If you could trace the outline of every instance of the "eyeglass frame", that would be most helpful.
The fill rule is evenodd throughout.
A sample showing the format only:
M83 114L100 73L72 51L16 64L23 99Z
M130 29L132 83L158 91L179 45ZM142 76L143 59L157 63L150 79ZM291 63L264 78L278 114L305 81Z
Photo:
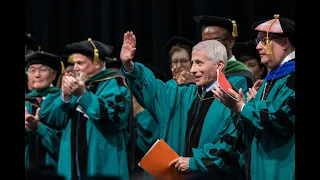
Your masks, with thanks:
M256 38L255 37L254 41L257 46L261 41L262 45L264 45L265 47L266 43L266 37L262 38L264 39ZM274 40L272 39L284 38L281 36L276 36L274 37L269 37L269 41Z
M33 66L30 70L30 68L27 69L27 73L29 73L33 75L34 74L35 74L38 70L40 74L44 74L54 69L51 68L46 66L43 66L39 68L33 68ZM31 71L31 69L33 70L35 71Z

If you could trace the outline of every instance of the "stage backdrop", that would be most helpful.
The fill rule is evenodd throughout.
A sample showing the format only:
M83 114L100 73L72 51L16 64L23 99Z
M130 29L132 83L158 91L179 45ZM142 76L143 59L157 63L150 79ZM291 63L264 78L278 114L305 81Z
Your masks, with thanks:
M268 1L256 0L148 0L44 0L26 0L25 5L25 30L40 42L43 50L60 55L65 45L71 42L84 40L90 37L110 45L114 46L114 56L118 57L122 43L123 35L126 31L133 31L137 38L137 51L135 60L141 62L147 62L157 67L161 71L169 72L168 62L163 50L165 43L173 36L183 36L195 42L199 42L201 38L201 28L197 26L193 20L193 16L200 15L213 15L226 17L235 20L239 24L246 28L250 28L251 24L255 21L272 18L275 13L280 14L281 17L287 17L295 20L295 14L296 4L295 0L272 0ZM242 41L253 38L246 33L242 33L237 40Z

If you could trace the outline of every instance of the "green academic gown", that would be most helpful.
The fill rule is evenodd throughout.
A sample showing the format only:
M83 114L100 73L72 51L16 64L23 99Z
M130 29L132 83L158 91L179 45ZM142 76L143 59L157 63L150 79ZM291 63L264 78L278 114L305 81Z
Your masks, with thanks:
M136 113L135 121L136 119L137 138L137 142L136 140L137 146L142 152L146 153L157 139L159 138L159 132L158 125L157 121L153 119L153 118L148 111L149 110L144 109L144 110L137 114Z
M240 114L243 130L249 135L247 139L251 142L251 147L247 148L250 155L246 159L247 168L251 175L251 180L291 180L295 179L295 107L295 71L294 60L285 63L278 72L274 73L277 70L271 70L269 74L254 98L245 104Z
M55 130L50 128L43 123L43 119L41 118L39 128L35 131L25 131L26 146L25 149L25 168L32 168L44 166L52 166L56 169L57 168L59 151L60 143L60 131ZM41 98L41 99L45 97L49 94L54 94L59 92L59 89L55 87L49 87L42 91L38 91L34 89L26 95L25 107L26 106L29 113L35 115L36 109L42 105L33 98Z
M86 83L86 87L87 91L79 98L73 96L69 102L63 102L61 93L47 96L43 103L43 106L40 112L40 116L48 120L46 123L53 128L64 129L61 140L58 169L58 173L69 180L76 176L82 178L99 176L110 177L117 177L123 180L129 180L127 156L127 146L129 138L129 129L128 131L131 98L129 90L124 83L122 75L110 69L106 69L91 77ZM50 117L59 117L54 119Z
M137 146L144 154L148 152L148 151L156 141L158 139L160 139L160 130L158 120L151 115L148 110L144 109L143 111L137 114L135 118L136 122L136 126L137 138L136 142ZM152 179L152 177L145 170L143 180ZM168 85L173 84L173 85L177 85L176 80L172 79L166 82ZM140 161L140 159L137 160Z
M228 80L236 90L240 90L238 89L242 88L243 92L247 92L249 87L250 89L253 85L254 79L253 73L250 70L246 65L239 61L228 61L227 65L225 69L225 76L226 76Z
M137 114L135 118L136 122L137 135L137 139L136 144L137 142L137 147L143 151L145 153L149 150L156 140L160 138L159 133L160 132L159 125L157 118L152 117L148 110L144 109L143 111ZM172 79L166 82L168 85L172 84L175 86L177 85L176 80Z
M154 74L150 70L140 63L136 62L132 72L126 72L122 67L121 71L126 77L127 82L130 88L138 102L149 111L150 114L158 120L160 131L160 138L164 139L180 156L187 156L191 157L189 163L190 170L201 170L206 171L206 168L202 168L197 161L202 159L196 159L192 157L192 148L203 149L205 144L210 143L216 144L224 134L222 129L228 128L229 120L230 122L231 111L225 106L217 100L214 99L211 91L205 94L204 98L200 98L199 92L202 89L193 83L186 84L181 86L165 83L159 80L155 79ZM213 163L222 168L228 169L232 166L231 163L222 163L224 158L218 156L223 155L218 151L213 154L217 157L212 159ZM193 103L197 101L202 101L203 108L202 114L199 109L199 114L195 114L199 106L198 106ZM192 121L189 119L199 119L194 117L202 117L201 121ZM186 142L190 145L185 147L185 143ZM226 149L226 152L230 151L232 149ZM195 136L190 136L190 134L195 134Z

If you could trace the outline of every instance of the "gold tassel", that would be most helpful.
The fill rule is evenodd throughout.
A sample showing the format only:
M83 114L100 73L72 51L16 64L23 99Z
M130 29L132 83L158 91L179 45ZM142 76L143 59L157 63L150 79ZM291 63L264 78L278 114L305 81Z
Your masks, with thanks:
M31 38L31 34L29 33L27 33L27 37Z
M59 61L61 62L61 74L65 73L65 67L63 61Z
M232 35L234 37L238 37L237 25L235 20L231 20L232 24L233 24L233 28Z
M73 62L73 58L71 54L68 58L68 62L71 64L75 63Z
M41 46L38 46L38 51L42 50L41 49Z
M274 19L277 19L281 16L279 14L274 14Z
M96 66L99 62L99 52L92 40L91 38L88 38L88 41L93 45L94 49L94 62L93 62Z
M106 57L104 58L110 61L116 61L118 59L114 57L115 58Z
M268 36L265 38L266 44L266 54L271 54L271 50L269 37Z
M97 53L99 53L98 49L94 49L94 64L97 65L99 61L99 54Z
M269 37L269 32L271 28L274 23L280 16L279 14L274 14L274 19L270 26L268 28L266 34L267 32L266 39L266 54L270 55L271 53L271 49Z

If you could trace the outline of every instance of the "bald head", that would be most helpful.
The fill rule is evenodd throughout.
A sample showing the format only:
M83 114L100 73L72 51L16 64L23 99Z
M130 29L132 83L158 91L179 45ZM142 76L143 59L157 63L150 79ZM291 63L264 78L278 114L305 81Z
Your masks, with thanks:
M217 40L221 42L226 48L227 50L228 58L230 58L233 56L232 49L235 43L235 38L233 37L232 36L231 32L224 28L219 26L206 26L202 31L202 41L207 40Z
M207 40L221 39L229 37L232 37L230 32L226 29L218 26L209 26L205 27L202 31L202 41Z

